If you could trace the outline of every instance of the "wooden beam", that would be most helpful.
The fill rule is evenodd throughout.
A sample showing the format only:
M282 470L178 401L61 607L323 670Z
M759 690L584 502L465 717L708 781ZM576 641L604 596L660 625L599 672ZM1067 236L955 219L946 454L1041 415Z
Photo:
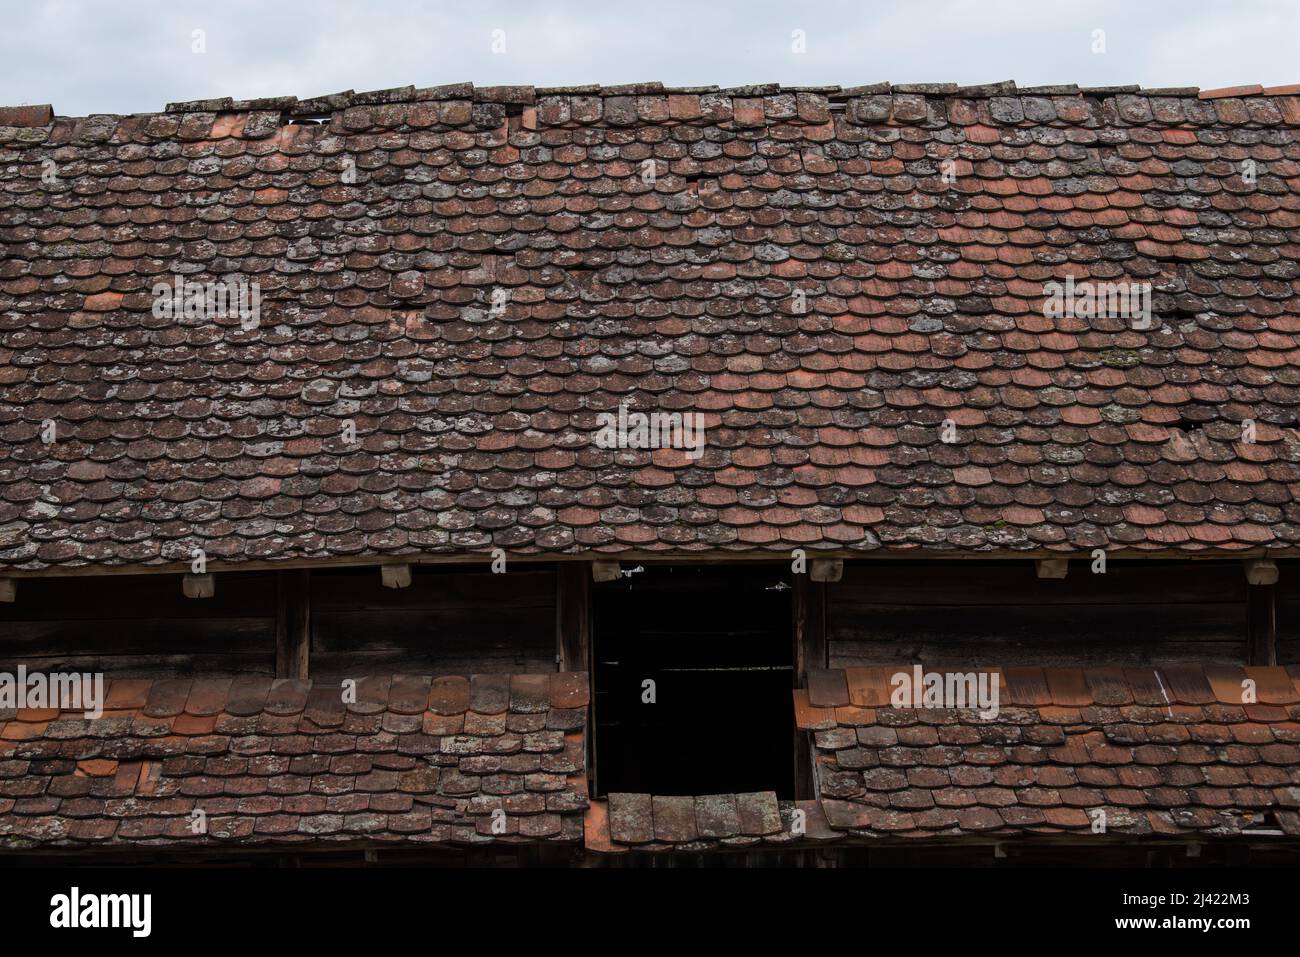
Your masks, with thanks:
M1063 579L1067 577L1068 571L1068 559L1062 558L1054 558L1050 559L1036 559L1036 567L1037 577L1041 579Z
M2 578L0 581L0 602L7 603L13 603L16 599L16 580L9 578Z
M813 582L837 582L841 580L845 562L841 559L813 559L810 564L810 577Z
M1279 578L1279 568L1272 558L1254 558L1243 560L1243 569L1248 583L1247 592L1247 636L1245 654L1247 665L1273 665L1277 664L1276 641L1276 584Z
M215 594L215 579L211 573L199 575L193 574L184 574L182 583L184 595L188 598L212 598Z
M817 554L862 562L906 562L920 565L939 560L980 563L1019 562L1035 557L1033 552L1005 550L977 551L880 548L860 553L843 549ZM189 561L162 564L128 563L117 565L57 565L40 569L5 568L4 576L15 579L54 578L93 578L133 575L172 575L188 573ZM344 556L238 561L208 560L208 571L280 571L288 569L353 568L382 566L392 559L377 555L368 557ZM772 562L776 553L761 549L737 552L722 550L697 552L675 551L648 551L634 549L619 553L622 561L652 563L735 564L749 562ZM1241 553L1209 550L1190 553L1173 548L1153 550L1115 549L1107 552L1107 560L1176 561L1199 564L1243 559ZM412 566L481 566L490 562L490 555L471 552L406 556ZM510 557L512 563L537 565L586 563L590 560L581 554L541 552ZM1300 547L1268 549L1270 558L1300 558Z
M1279 571L1276 562L1268 557L1260 559L1249 559L1243 562L1244 570L1248 583L1253 586L1268 586L1275 585L1279 578Z
M582 565L566 564L556 568L557 670L562 672L579 671L590 671L591 625L590 601L592 577Z
M277 576L276 663L276 677L281 678L309 678L309 663L311 636L310 601L310 571L280 571Z
M594 571L585 562L558 564L555 571L556 579L557 672L587 672L590 687L594 679L591 593ZM587 732L584 736L585 762L588 792L595 793L597 772L595 754L596 721L595 717L596 697L593 685L587 712Z
M1277 665L1276 642L1276 589L1274 585L1252 585L1247 588L1247 635L1246 662L1250 665Z
M621 567L618 561L592 561L591 566L591 573L595 582L605 582L618 580L621 576Z
M410 587L412 579L411 566L407 563L397 565L381 565L381 579L384 587L392 589L400 589Z
M828 653L825 616L826 594L825 584L804 575L793 575L792 610L794 621L795 667L798 687L806 687L808 669L823 669L828 667Z
M826 584L803 574L794 574L791 607L793 622L795 688L806 688L808 670L828 668L829 658L826 636L825 601ZM812 800L816 795L813 780L813 759L807 733L794 729L794 780L796 800Z

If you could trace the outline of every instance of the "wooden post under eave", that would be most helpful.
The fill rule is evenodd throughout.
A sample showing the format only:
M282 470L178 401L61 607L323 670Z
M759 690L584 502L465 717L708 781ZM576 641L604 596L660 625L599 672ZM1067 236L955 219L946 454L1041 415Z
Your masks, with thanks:
M591 623L590 602L592 575L583 562L561 562L556 570L557 670L563 672L590 671Z
M592 642L592 620L591 599L593 572L586 562L560 562L556 567L556 584L557 672L587 672L589 684L593 683ZM587 732L584 736L587 788L594 792L596 771L595 752L595 696L593 692L587 711Z
M0 602L9 603L16 601L16 580L9 578L0 579Z
M803 574L794 574L792 596L795 688L807 688L807 670L828 668L829 660L825 618L826 584ZM795 728L794 783L796 800L810 800L816 797L813 779L813 760L807 733Z
M278 678L308 679L311 632L310 607L310 572L304 569L277 572L276 674Z
M807 575L795 574L793 578L792 605L794 626L796 687L806 687L808 669L823 669L828 667L828 652L826 639L825 618L826 584L822 582L813 580Z
M1247 635L1246 662L1250 665L1277 665L1276 646L1276 624L1275 585L1265 585L1249 585L1247 591Z

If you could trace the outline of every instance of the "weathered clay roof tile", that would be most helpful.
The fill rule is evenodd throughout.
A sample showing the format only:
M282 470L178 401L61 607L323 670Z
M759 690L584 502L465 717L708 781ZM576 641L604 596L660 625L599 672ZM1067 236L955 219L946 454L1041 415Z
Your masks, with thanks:
M593 801L587 812L585 842L587 849L603 853L719 850L833 840L839 837L828 830L816 801L779 801L774 791L753 793L673 796L610 792L605 801Z
M312 841L415 841L441 845L539 841L577 843L583 838L583 814L588 805L585 766L585 710L545 709L548 696L585 704L586 674L495 676L487 684L506 696L490 700L500 720L506 706L546 723L555 715L555 729L519 734L471 709L466 679L403 675L366 678L358 682L357 706L345 706L341 685L248 677L226 680L113 680L107 684L104 713L99 719L50 709L0 712L0 849L144 844L239 845ZM191 827L203 811L207 829Z
M856 88L671 88L653 84L563 89L459 85L234 102L230 97L176 104L153 116L58 118L49 107L0 108L0 567L183 564L200 547L214 563L436 553L676 552L812 549L976 551L1239 550L1300 544L1297 419L1300 95L1293 86L1218 90L882 84ZM629 411L702 414L703 452L596 446L599 414ZM1152 284L1151 321L1045 314L1045 284L1065 280ZM258 320L155 314L155 283L255 281L261 293Z
M928 708L881 701L872 690L907 666L836 670L853 695L872 698L870 706L841 708L842 694L825 673L810 673L809 689L795 692L796 722L811 737L818 797L830 830L847 839L878 840L899 837L951 840L974 835L1092 835L1230 837L1253 831L1300 836L1300 797L1294 785L1300 762L1300 688L1287 668L1186 665L1156 668L970 668L1000 676L997 714L984 718L976 707Z

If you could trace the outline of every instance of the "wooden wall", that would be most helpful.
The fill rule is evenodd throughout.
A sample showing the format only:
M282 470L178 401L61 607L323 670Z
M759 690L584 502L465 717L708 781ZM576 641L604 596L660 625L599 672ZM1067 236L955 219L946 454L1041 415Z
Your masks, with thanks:
M31 671L101 671L110 677L209 676L274 673L276 597L276 574L252 572L218 575L214 598L190 599L183 596L180 574L25 579L18 582L16 601L0 604L0 667L11 668L23 663Z
M1072 561L1067 579L1038 579L1033 561L864 561L846 561L842 580L815 585L815 618L804 623L818 634L804 636L804 648L831 667L918 661L941 664L1245 662L1248 629L1247 584L1239 561L1110 561L1107 575L1090 574L1087 561ZM217 573L215 598L183 598L179 574L20 579L16 602L0 603L0 669L23 664L39 670L98 670L121 676L275 674L278 573L270 572ZM505 575L491 575L482 564L472 569L414 566L410 588L384 589L377 568L315 570L310 574L310 675L331 677L373 672L448 674L555 671L557 664L557 575L553 565L515 567ZM1274 594L1278 663L1300 665L1300 561L1281 561L1279 584L1255 594ZM585 638L580 638L568 667L586 669ZM565 592L590 613L590 595L570 584ZM585 564L570 568L566 580L585 581L591 573ZM586 617L574 606L570 630L586 632Z
M444 570L435 566L413 567L411 586L400 589L382 588L378 568L314 571L311 577L312 676L345 676L368 673L458 674L547 672L556 670L556 586L552 567L513 569L504 574Z
M184 598L179 574L24 579L17 583L17 601L0 604L0 669L103 671L108 677L275 675L278 575L273 571L216 574L213 598ZM508 574L415 567L408 589L383 588L378 568L315 570L310 577L311 677L353 676L366 673L467 674L485 672L543 672L556 670L555 576L551 567L511 570Z
M1106 575L1090 573L1088 561L1072 561L1066 579L1038 579L1033 561L869 562L847 563L841 581L826 584L826 623L829 665L835 667L920 661L928 665L1061 664L1088 662L1132 665L1186 661L1243 663L1245 654L1247 585L1240 562L1180 561L1110 561Z
M1279 562L1279 580L1274 587L1277 629L1277 660L1280 665L1300 665L1300 560L1284 560Z

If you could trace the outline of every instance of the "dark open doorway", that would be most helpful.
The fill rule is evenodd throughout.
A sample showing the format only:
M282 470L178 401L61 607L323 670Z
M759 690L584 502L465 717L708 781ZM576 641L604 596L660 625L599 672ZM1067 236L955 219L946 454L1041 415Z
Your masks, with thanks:
M781 565L711 566L647 566L629 575L634 563L624 563L625 578L595 586L593 631L595 710L595 788L598 795L619 791L668 795L776 791L780 798L793 798L792 723L793 644L789 571ZM653 681L654 703L647 703L647 681Z

